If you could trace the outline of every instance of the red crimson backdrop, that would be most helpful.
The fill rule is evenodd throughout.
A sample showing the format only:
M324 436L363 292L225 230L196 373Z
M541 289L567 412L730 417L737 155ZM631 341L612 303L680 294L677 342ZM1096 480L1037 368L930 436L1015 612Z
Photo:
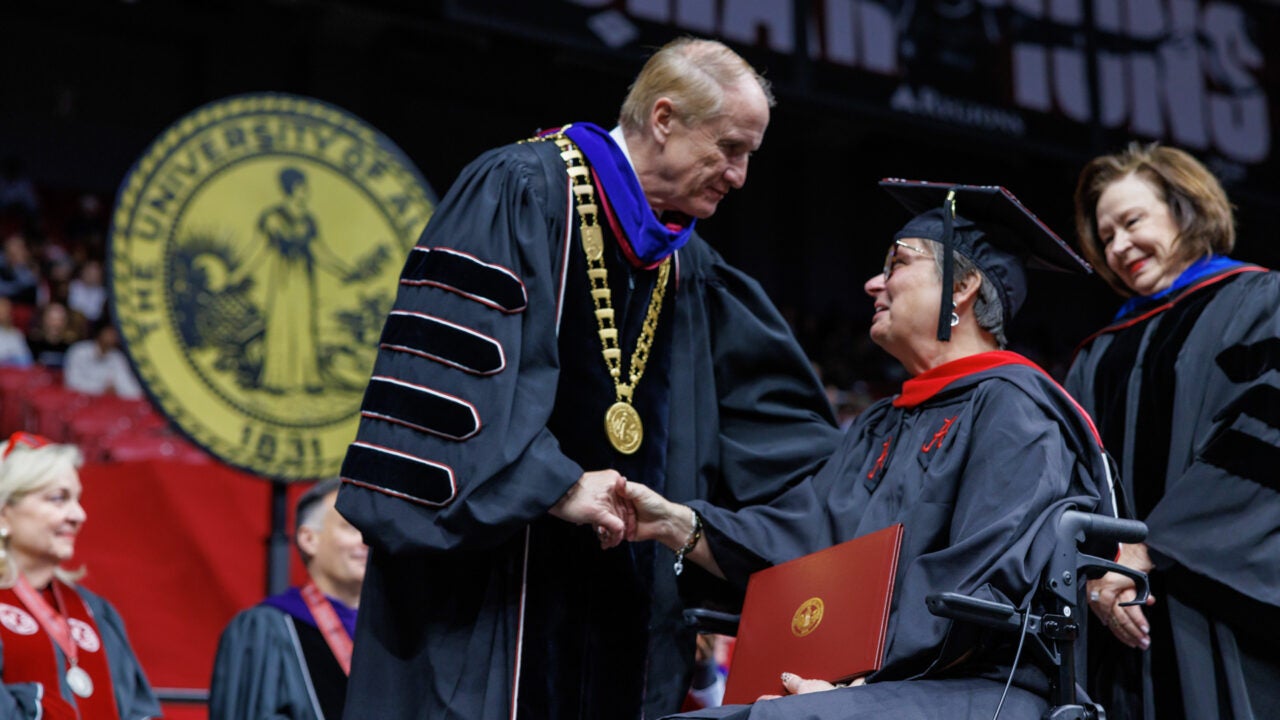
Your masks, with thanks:
M146 461L87 464L81 471L87 520L78 542L76 560L71 566L83 565L88 571L81 583L111 601L124 618L131 642L154 688L207 689L220 631L236 612L257 602L265 595L267 544L270 531L270 482L215 462ZM204 705L166 703L164 717L176 720L206 720ZM292 508L305 483L288 487L289 529L292 530ZM304 575L301 565L291 548L291 576L296 583Z

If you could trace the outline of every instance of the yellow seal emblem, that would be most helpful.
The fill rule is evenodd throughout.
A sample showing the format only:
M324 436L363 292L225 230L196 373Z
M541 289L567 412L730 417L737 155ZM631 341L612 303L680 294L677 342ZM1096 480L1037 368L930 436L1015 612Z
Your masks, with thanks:
M791 625L792 633L798 637L803 637L813 632L818 626L823 618L824 602L820 597L812 597L803 602L794 614Z
M400 267L434 209L431 191L403 152L369 125L334 106L285 93L234 96L205 106L172 124L145 152L123 181L114 213L109 244L111 292L125 347L149 395L177 427L218 458L261 475L282 479L305 479L336 475L357 426L361 398L372 369L382 324L394 301Z

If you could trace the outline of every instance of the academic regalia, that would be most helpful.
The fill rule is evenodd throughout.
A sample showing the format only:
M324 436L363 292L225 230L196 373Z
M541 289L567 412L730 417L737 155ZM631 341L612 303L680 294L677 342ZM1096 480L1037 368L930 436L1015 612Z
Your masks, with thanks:
M1025 657L1013 673L1017 637L932 615L925 602L929 594L949 592L1037 611L1033 595L1056 545L1057 519L1067 510L1113 512L1108 461L1090 418L1045 372L1021 356L1005 350L964 356L923 371L904 383L901 394L875 403L853 421L839 449L820 471L769 503L734 512L697 502L688 503L701 518L712 555L728 579L744 586L751 573L899 523L904 525L881 669L866 678L866 685L686 714L687 718L812 718L816 720L986 718L993 716L1006 680L1014 674L1002 717L1038 719L1048 706L1049 677ZM1006 322L1019 308L1027 294L1025 267L1033 257L1043 267L1080 270L1084 263L1003 188L888 181L881 184L916 215L895 235L893 248L921 237L942 245L943 288L952 287L953 253L971 260L995 290ZM950 342L951 292L942 292L938 341Z
M576 527L546 514L585 471L613 468L680 501L700 498L731 508L766 500L814 471L833 450L838 434L822 389L786 324L756 283L731 267L692 231L671 258L672 268L647 365L632 403L643 421L643 442L633 456L616 452L605 435L605 412L617 398L604 361L570 181L557 144L545 139L491 150L467 167L437 210L404 268L398 300L384 330L356 441L344 464L337 508L363 532L371 551L363 590L347 709L348 718L637 718L675 712L689 685L695 638L682 622L683 598L700 601L728 587L700 571L687 571L676 581L672 553L654 543L628 544L603 552L592 527ZM632 171L614 148L588 158L607 200L598 217L625 374L659 273L632 241L621 245L615 228L653 219Z
M750 573L898 523L904 528L882 669L868 677L868 686L761 703L755 715L746 708L691 714L681 717L811 717L832 720L879 717L910 718L990 718L1009 673L1016 635L981 635L974 627L931 615L924 600L931 593L950 591L1025 608L1054 547L1056 520L1065 509L1096 510L1108 492L1106 462L1089 420L1045 373L1015 353L999 351L970 356L932 369L906 382L900 395L874 404L854 421L838 450L821 471L767 505L729 512L696 501L689 503L702 518L705 537L719 566L730 580L744 585ZM1047 679L1024 657L1014 681L1021 703L1040 712L1046 707ZM954 706L954 687L937 696L936 684L916 680L940 677L992 702L974 702L971 716ZM884 698L893 712L882 715Z
M341 718L346 695L347 678L297 589L293 588L240 613L231 621L221 636L210 687L209 720L239 720L245 718L278 718L282 720L337 720ZM356 611L329 597L330 604L349 633L354 631Z
M94 685L93 697L109 706L93 717L109 716L111 709L120 720L142 720L160 715L161 708L129 643L122 619L110 603L81 586L69 587L63 584L62 593L76 593L91 617L90 632L81 627L73 629L80 666L90 669ZM75 713L80 700L66 684L64 655L51 638L48 642L57 664L58 688L50 687L51 683L30 679L15 679L15 673L27 678L38 668L18 668L19 659L4 649L3 636L14 631L21 636L48 637L11 589L0 590L0 621L5 627L0 636L0 718L16 720L33 720L64 717L63 712ZM105 668L96 667L93 656L98 652L105 652ZM50 695L60 700L56 707L48 706ZM101 676L102 670L109 672L109 678ZM82 707L79 711L86 717L90 717Z
M1132 299L1110 326L1084 341L1068 374L1067 387L1095 417L1106 444L1119 458L1123 485L1135 516L1148 525L1147 545L1156 568L1150 575L1157 604L1143 608L1152 628L1149 651L1129 650L1099 625L1091 630L1093 658L1092 694L1107 706L1109 718L1228 718L1275 717L1280 710L1280 500L1277 470L1280 458L1280 274L1215 256L1195 263L1160 297Z

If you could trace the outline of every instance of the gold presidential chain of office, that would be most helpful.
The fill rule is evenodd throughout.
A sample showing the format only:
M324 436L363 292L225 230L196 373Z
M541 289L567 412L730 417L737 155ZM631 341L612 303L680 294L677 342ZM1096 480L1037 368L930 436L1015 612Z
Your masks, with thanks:
M567 127L550 136L559 148L569 176L579 218L581 243L588 263L588 274L604 359L614 383L617 398L605 414L605 431L611 443L621 454L633 454L643 441L643 428L640 417L632 404L635 389L643 375L656 331L671 267L671 257L666 258L659 267L657 281L651 293L647 310L629 365L628 382L623 382L618 334L604 259L604 242L590 169L578 147L563 133Z

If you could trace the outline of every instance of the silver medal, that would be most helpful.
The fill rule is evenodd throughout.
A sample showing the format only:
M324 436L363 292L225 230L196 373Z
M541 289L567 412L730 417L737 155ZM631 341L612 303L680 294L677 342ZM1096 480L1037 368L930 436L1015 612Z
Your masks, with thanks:
M89 698L93 693L94 687L92 679L86 671L77 666L73 665L68 670L66 674L66 680L67 684L74 694L82 698Z

